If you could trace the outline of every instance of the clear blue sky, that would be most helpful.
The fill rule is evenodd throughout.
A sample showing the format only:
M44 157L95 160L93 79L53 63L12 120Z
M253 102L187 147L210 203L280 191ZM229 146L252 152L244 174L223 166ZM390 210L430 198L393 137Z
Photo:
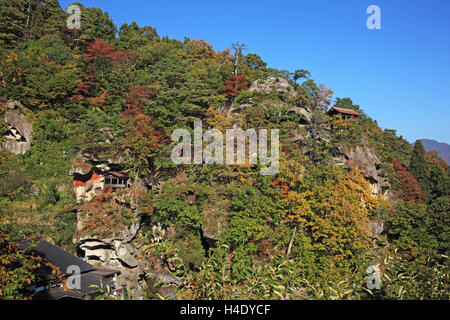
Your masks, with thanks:
M223 50L235 42L245 43L248 47L247 53L258 53L270 67L292 71L300 68L309 70L316 81L324 84L335 92L333 98L349 97L384 128L396 129L399 135L412 142L420 138L427 138L450 143L449 121L450 115L450 64L450 0L347 0L343 1L333 0L238 1L234 0L215 1L106 0L79 0L85 7L97 7L109 13L117 26L135 21L141 26L148 25L155 27L160 35L181 40L186 36L192 39L203 39L214 46L214 50ZM366 27L367 7L373 4L381 8L381 30L370 30ZM59 0L63 9L75 1Z

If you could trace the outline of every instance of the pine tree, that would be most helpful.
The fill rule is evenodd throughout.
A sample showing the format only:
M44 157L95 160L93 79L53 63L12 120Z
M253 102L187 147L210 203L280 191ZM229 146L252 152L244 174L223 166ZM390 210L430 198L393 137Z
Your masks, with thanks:
M434 199L447 195L449 190L447 189L449 188L448 183L448 179L447 175L445 171L441 165L437 163L435 163L432 167L430 173L430 187L431 191L430 195L431 199Z
M415 144L408 171L412 174L419 184L426 195L430 195L430 191L429 178L430 174L428 164L426 160L426 153L422 143L420 140L417 140Z
M13 44L23 37L25 29L25 20L26 16L24 12L25 5L23 0L11 0L9 1L4 1L0 2L0 45L1 47Z
M82 5L77 3L81 9L81 26L80 35L76 42L80 47L86 47L90 43L96 39L102 39L108 42L114 41L117 30L116 26L110 18L108 13L104 12L100 9L96 8L86 8Z
M58 0L45 0L45 7L44 13L45 21L43 26L44 34L48 34L59 33L61 29L65 26L67 16L60 6Z

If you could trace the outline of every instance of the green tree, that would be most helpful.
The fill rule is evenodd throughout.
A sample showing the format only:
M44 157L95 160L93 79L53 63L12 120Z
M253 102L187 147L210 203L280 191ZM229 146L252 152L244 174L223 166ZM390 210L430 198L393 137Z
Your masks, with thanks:
M27 32L32 39L37 39L47 34L58 34L65 25L65 23L67 16L60 6L58 0L29 0L26 11L27 15L27 22L28 28Z
M360 112L361 112L359 105L354 105L352 99L347 97L348 98L337 98L334 106L336 107L354 110Z
M24 13L25 5L25 0L11 0L7 1L2 1L0 4L0 47L9 46L15 44L18 40L23 40L25 29L25 23L26 17Z
M159 39L159 36L155 28L149 26L139 27L135 21L134 21L129 25L125 23L121 26L118 35L119 35L119 39L117 47L121 50L135 50L148 44L155 40Z
M431 169L430 174L430 195L431 199L435 199L449 194L449 190L448 179L447 175L445 171L441 165L437 163L434 163Z
M408 171L414 176L419 184L426 195L430 195L430 187L429 182L430 176L429 167L426 158L426 153L422 143L420 140L417 140L414 147L410 162L409 169Z
M74 40L78 46L83 48L96 39L102 39L108 42L114 42L117 31L117 27L107 13L98 8L85 8L81 3L74 3L79 6L81 10L81 29L79 32L79 37Z
M427 224L428 232L434 235L435 239L433 244L437 249L439 254L443 254L450 257L450 199L448 196L444 196L437 199L432 202L428 209Z

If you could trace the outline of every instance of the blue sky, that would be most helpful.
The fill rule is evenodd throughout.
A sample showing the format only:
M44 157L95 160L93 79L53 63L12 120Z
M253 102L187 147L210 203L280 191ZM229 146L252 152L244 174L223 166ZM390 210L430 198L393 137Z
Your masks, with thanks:
M297 69L308 69L317 83L323 83L335 92L333 98L349 97L383 128L396 129L399 135L412 142L420 138L427 138L450 143L450 99L447 95L450 91L450 0L370 0L326 0L246 1L242 0L208 1L80 0L87 7L97 7L109 13L117 26L135 21L141 26L148 25L155 27L160 35L181 40L186 36L192 39L203 39L214 46L214 50L223 50L235 42L245 43L249 49L245 53L257 53L271 67L293 71ZM366 10L369 5L378 5L381 10L381 30L369 30L366 26L367 15ZM60 0L60 5L64 8L76 1Z

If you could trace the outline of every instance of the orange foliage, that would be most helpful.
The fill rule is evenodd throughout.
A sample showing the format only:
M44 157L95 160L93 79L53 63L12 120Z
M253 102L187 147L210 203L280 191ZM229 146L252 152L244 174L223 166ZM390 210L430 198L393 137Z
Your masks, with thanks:
M326 109L331 102L331 96L332 96L334 92L330 89L326 88L324 84L320 84L318 89L316 91L315 89L313 100L313 105L316 106Z
M275 178L271 181L270 185L275 189L279 190L282 198L286 198L289 191L289 187L288 183L280 181L278 177L276 175Z
M129 93L127 95L127 102L125 105L127 109L124 114L134 112L138 111L139 112L143 112L144 105L146 100L153 98L158 94L159 90L154 88L150 88L145 86L134 86L129 89Z
M94 98L90 98L90 100L93 104L104 103L104 99L107 95L107 93L104 93L98 97Z
M213 46L209 44L203 40L190 40L186 45L187 58L192 61L204 59L210 60L217 56L212 47Z
M109 189L96 196L96 197L93 201L83 204L80 208L80 216L83 223L83 229L79 232L79 236L94 236L107 237L122 230L127 226L125 222L133 217L130 212L115 201L111 189Z
M247 77L244 75L237 75L239 76L232 75L229 80L225 80L225 91L223 94L225 97L232 98L237 96L241 90L247 87L248 87L249 83Z
M102 39L97 39L88 45L85 52L84 57L89 61L94 61L105 60L123 62L134 59L133 55L127 52L123 51L116 51L115 46L109 43Z

